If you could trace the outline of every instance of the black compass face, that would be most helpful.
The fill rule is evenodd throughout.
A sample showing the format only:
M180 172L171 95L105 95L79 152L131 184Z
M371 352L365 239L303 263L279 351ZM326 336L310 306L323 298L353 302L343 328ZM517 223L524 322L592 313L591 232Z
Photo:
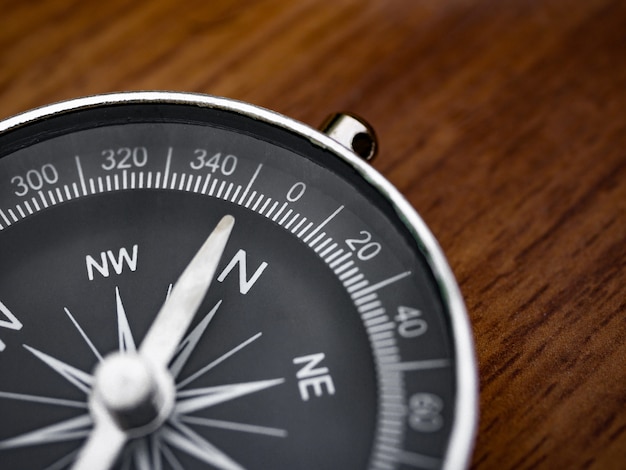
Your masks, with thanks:
M470 444L474 386L458 373L465 367L473 374L469 335L461 328L463 311L455 312L456 286L446 271L438 272L439 255L421 224L416 227L370 179L361 166L294 130L285 119L251 117L249 111L175 103L160 95L153 103L127 99L46 116L0 134L0 466L5 469L70 469L96 429L93 402L96 369L114 353L132 356L149 354L143 343L165 301L174 296L178 279L218 223L227 215L235 220L206 296L166 362L168 379L173 385L173 404L162 421L145 433L125 435L112 469L336 469L441 468L465 461Z

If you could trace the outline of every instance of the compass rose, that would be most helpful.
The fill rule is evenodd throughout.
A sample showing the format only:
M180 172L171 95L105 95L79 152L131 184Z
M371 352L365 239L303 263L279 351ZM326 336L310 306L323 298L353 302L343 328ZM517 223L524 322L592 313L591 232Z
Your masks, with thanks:
M176 384L175 403L171 414L164 424L152 435L139 438L130 442L121 459L122 468L131 468L134 463L136 469L161 469L166 461L174 470L183 468L171 449L176 449L221 469L237 469L242 468L236 461L206 440L193 427L207 427L279 438L287 437L286 430L254 424L213 419L197 416L197 412L277 386L285 382L284 378L279 378L198 388L191 388L192 383L263 337L261 332L243 340L218 356L210 359L204 366L185 377L179 376L202 336L221 306L221 299L213 307L181 342L168 369ZM74 418L56 423L1 441L0 450L21 447L33 447L55 442L80 440L86 438L93 427L93 419L88 411L88 398L92 391L94 376L25 343L24 347L43 363L85 394L85 401L78 401L52 397L0 391L0 399L17 400L78 409L85 412ZM119 342L118 353L136 352L136 343L128 322L126 311L118 287L115 291ZM104 358L67 307L64 312L100 364ZM45 470L59 470L67 467L76 457L78 449L48 466Z
M171 449L177 449L219 469L228 470L243 469L241 465L195 431L193 427L209 427L286 438L287 431L253 424L210 419L194 414L212 407L280 385L286 380L279 378L190 389L191 384L260 338L262 331L245 339L180 381L180 374L221 305L221 299L188 334L184 335L208 289L231 232L234 218L225 216L208 238L173 287L169 289L166 301L153 322L140 347L136 345L119 289L115 288L118 343L118 350L104 357L68 308L63 310L97 360L97 365L91 374L29 345L23 346L43 363L85 394L85 402L27 394L0 392L0 398L35 402L87 410L79 416L0 441L0 450L87 438L83 446L50 465L46 470L59 470L74 462L72 469L95 468L106 470L116 462L121 453L123 468L130 468L133 462L137 469L162 469L165 461L175 469L183 468Z

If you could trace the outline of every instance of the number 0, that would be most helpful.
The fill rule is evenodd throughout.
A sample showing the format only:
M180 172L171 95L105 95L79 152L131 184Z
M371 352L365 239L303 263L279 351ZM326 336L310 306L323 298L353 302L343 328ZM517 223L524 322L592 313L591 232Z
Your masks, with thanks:
M301 182L297 182L292 186L288 192L286 197L289 202L295 202L301 198L305 194L306 187L305 183Z

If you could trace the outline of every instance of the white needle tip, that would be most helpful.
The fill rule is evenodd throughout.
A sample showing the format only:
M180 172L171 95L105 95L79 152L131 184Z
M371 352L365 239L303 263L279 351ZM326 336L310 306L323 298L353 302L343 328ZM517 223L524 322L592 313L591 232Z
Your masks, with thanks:
M201 247L179 278L141 345L140 354L155 363L166 367L205 296L212 281L234 225L235 218L230 215L226 215L220 221Z

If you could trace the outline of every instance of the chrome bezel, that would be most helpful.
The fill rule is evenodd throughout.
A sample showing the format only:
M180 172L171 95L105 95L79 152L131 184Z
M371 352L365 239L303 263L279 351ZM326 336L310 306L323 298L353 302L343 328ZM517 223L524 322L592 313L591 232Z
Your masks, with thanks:
M472 332L462 295L449 265L438 243L422 219L400 192L376 170L348 149L316 129L275 112L243 102L225 98L200 94L165 91L140 91L95 95L52 104L17 115L0 122L0 134L32 123L70 112L110 105L129 104L178 104L219 109L240 114L282 128L306 138L314 144L331 152L354 168L368 183L379 191L390 203L403 223L414 237L420 250L426 259L439 286L441 296L449 312L454 344L457 388L455 417L443 467L447 470L466 468L470 463L478 421L478 379Z

